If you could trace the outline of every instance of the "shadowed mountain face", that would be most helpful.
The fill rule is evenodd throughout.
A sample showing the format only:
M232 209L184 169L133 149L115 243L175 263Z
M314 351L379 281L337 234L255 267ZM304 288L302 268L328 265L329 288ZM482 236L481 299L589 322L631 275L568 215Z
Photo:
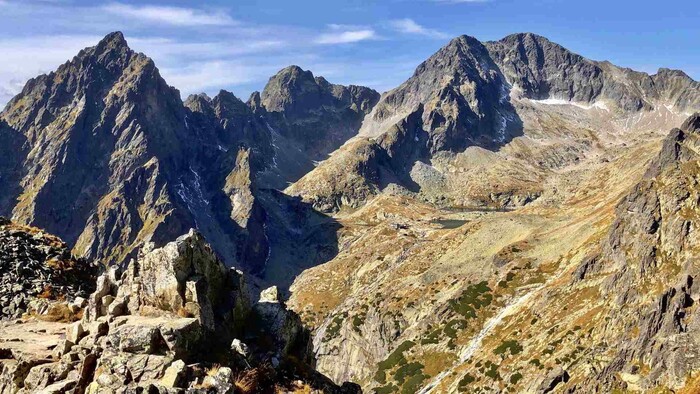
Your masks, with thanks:
M186 229L192 222L191 218L176 209L182 204L168 188L170 175L188 167L187 158L192 155L191 146L183 143L188 136L184 121L185 112L177 92L163 81L151 60L130 50L121 34L115 33L108 36L95 47L87 49L54 72L29 81L20 95L11 100L2 114L3 121L26 138L26 157L20 158L22 165L21 192L11 214L17 221L42 227L62 236L82 254L93 257L110 257L107 262L114 262L128 255L137 243L151 237L164 240ZM151 206L149 210L140 210L143 205Z
M280 223L267 223L268 213L258 197L266 188L282 186L314 167L312 163L356 132L363 116L379 98L377 93L368 88L333 85L293 66L273 77L260 102L245 103L225 90L212 99L204 95L192 95L183 104L178 91L163 80L151 59L130 49L121 32L105 37L97 46L85 49L56 71L29 81L21 93L10 101L0 116L0 171L0 213L13 217L16 221L41 227L66 239L80 256L98 259L107 265L123 262L132 256L144 242L166 243L194 226L200 230L229 264L243 267L254 273L262 273L274 242L285 242L281 237L272 242L267 234ZM301 128L300 124L313 125L312 129Z
M521 133L520 122L508 99L509 87L508 82L482 43L472 37L462 36L453 40L417 68L413 76L397 88L387 93L364 122L360 134L371 136L382 134L391 126L423 106L422 124L429 137L423 142L430 153L441 151L462 151L469 146L475 145L496 149Z
M280 212L295 212L271 192L292 183L287 192L323 211L336 211L345 206L357 207L390 186L413 194L444 187L443 177L433 169L434 159L478 147L496 152L523 133L523 122L512 98L554 99L594 106L617 106L624 111L649 111L661 101L683 111L697 104L697 84L681 72L662 70L654 77L583 58L539 36L528 34L511 35L499 41L483 43L469 36L459 36L418 67L414 75L401 86L383 95L364 87L335 85L293 65L272 76L262 93L254 93L246 103L224 90L211 99L203 94L190 96L183 104L177 90L167 85L150 59L131 50L121 33L113 33L52 73L34 78L0 115L0 136L5 153L0 161L0 211L20 222L42 227L65 238L80 256L99 258L109 265L127 260L145 241L166 242L191 227L199 228L227 262L261 274L270 257L284 267L272 249L283 250L302 230L279 218Z

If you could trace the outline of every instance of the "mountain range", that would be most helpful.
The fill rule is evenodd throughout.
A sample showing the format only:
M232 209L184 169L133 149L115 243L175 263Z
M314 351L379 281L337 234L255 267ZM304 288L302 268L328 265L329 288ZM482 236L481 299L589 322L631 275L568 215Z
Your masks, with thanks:
M163 79L151 58L130 49L124 36L116 31L48 74L32 78L0 114L0 214L19 224L40 228L70 244L75 258L126 271L153 248L162 248L194 228L210 246L217 262L241 270L255 291L275 285L311 335L309 364L336 383L355 382L366 392L386 393L443 392L683 392L698 385L700 320L695 313L698 246L694 234L699 223L700 84L681 71L662 69L653 75L585 58L531 32L511 35L497 41L482 42L470 36L458 36L421 64L404 84L381 94L367 87L337 85L296 66L283 68L245 102L224 89L212 98L203 93L184 98ZM118 287L139 277L131 272Z

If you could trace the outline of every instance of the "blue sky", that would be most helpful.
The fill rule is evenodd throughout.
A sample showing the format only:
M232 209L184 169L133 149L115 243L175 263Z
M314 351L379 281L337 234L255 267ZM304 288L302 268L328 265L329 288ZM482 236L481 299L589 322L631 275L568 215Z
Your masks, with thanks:
M0 107L20 90L28 78L50 71L76 54L81 48L93 45L104 35L115 30L123 31L131 47L152 57L169 83L181 90L183 97L196 92L214 93L225 88L245 100L252 91L262 89L270 76L287 65L296 64L335 83L367 85L381 91L395 87L409 77L417 65L455 36L466 33L485 41L499 39L511 33L528 31L543 35L584 56L652 73L660 67L680 68L696 79L700 79L700 51L696 50L700 38L699 7L692 1L550 0L385 0L381 1L261 0L211 1L157 0L133 1L33 0L0 0Z

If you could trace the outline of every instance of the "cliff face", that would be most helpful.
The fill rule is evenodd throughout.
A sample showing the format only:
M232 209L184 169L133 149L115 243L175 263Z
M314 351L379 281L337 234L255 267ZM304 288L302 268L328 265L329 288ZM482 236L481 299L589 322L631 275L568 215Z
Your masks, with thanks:
M664 140L661 151L649 166L643 178L620 203L608 237L601 243L600 252L587 258L576 272L576 280L584 282L605 277L602 287L604 295L614 301L610 313L612 323L599 328L599 335L605 335L614 350L610 363L592 379L586 379L583 387L610 390L633 383L634 388L648 389L662 385L681 388L686 382L687 376L700 365L700 361L694 355L699 346L693 333L698 329L698 317L692 307L698 298L696 280L698 273L697 261L698 245L693 235L698 226L698 166L700 162L700 115L696 114L686 120L680 128L672 130ZM677 352L682 349L682 356Z
M366 113L370 111L379 99L379 94L374 90L359 86L344 86L331 84L322 77L314 77L310 71L305 71L295 65L282 70L272 77L260 95L260 103L272 126L285 137L300 143L305 153L313 160L322 160L346 141L355 135Z
M81 257L96 259L107 265L127 261L147 241L161 245L192 227L200 229L228 263L261 275L270 256L271 242L267 234L267 213L258 196L297 178L314 166L312 161L322 157L356 131L363 116L378 99L377 93L364 87L334 85L292 66L272 78L260 101L245 103L226 90L211 98L203 94L190 96L183 104L178 91L163 80L151 59L130 49L121 33L112 33L94 47L86 49L56 71L29 81L21 93L10 101L0 116L0 141L2 146L0 212L19 222L38 226L63 237Z

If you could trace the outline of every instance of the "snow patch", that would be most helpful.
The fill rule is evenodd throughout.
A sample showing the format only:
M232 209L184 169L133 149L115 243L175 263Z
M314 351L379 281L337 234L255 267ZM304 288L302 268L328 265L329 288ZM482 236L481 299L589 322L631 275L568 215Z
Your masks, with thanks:
M279 149L280 149L277 144L277 141L279 137L277 132L270 126L268 122L265 122L266 125L268 129L271 134L271 141L273 148L274 153L272 158L273 162L273 167L278 168L277 160L276 160Z
M549 99L538 100L530 99L530 101L535 103L547 105L569 105L577 107L585 110L598 109L606 111L609 111L609 109L605 103L601 101L597 101L590 105L582 103L560 99L548 98Z
M501 123L497 132L497 136L496 137L499 143L501 143L505 142L507 125L508 124L508 120L505 116L501 115Z
M268 252L264 263L264 267L267 267L269 260L270 262L272 248L268 234L268 228L267 223L263 223L263 231L267 245L268 245Z
M209 201L205 198L201 189L201 178L197 172L190 166L189 168L192 173L193 173L194 177L193 182L194 182L195 190L196 191L200 201L204 203L206 204L204 205L209 205Z

